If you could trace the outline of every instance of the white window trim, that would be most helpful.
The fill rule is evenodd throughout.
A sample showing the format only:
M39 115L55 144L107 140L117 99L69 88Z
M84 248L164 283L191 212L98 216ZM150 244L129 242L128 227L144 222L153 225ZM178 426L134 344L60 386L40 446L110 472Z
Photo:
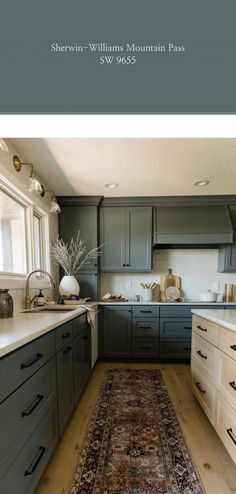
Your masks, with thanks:
M26 276L33 268L34 264L33 227L33 213L36 212L40 217L42 221L42 233L43 255L44 268L50 273L50 257L49 252L50 248L49 225L49 213L37 205L26 195L16 187L7 179L4 176L0 175L0 189L11 197L25 208L25 246L27 255L26 256L26 265L27 273L22 274L20 273L14 273L0 272L0 287L11 289L24 288ZM47 288L49 284L48 279L39 280L35 277L31 282L32 288Z

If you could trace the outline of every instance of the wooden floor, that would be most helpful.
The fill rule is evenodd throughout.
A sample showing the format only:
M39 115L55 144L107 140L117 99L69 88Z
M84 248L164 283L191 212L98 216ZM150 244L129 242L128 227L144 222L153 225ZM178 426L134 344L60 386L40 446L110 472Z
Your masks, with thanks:
M192 454L193 460L203 484L206 494L227 494L236 492L236 467L229 456L213 428L193 396L190 385L190 367L185 364L156 364L98 363L95 368L78 406L73 415L36 490L34 494L67 494L70 483L84 439L90 416L106 368L115 367L161 369L185 439Z

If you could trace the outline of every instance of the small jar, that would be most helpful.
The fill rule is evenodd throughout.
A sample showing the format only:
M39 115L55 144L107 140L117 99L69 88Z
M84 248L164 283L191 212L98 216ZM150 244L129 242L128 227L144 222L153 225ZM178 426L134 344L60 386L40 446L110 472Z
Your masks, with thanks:
M0 318L4 318L13 317L13 301L12 296L7 292L10 290L6 289L0 289Z

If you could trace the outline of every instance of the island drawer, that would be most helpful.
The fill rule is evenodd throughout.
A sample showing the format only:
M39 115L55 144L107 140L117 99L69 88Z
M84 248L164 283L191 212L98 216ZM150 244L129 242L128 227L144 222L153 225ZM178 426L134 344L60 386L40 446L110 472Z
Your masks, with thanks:
M197 362L193 359L191 364L192 376L192 384L194 393L212 424L214 425L215 405L215 399L216 393L214 385L210 381L203 373L202 369L199 367Z
M56 351L58 351L62 349L65 345L71 343L72 341L72 321L69 321L56 329Z
M133 337L154 336L154 337L159 335L159 323L157 319L153 319L144 317L146 318L133 318L132 321L132 335Z
M219 339L219 346L220 350L221 350L228 355L234 360L236 360L236 332L222 327L220 328Z
M236 364L234 360L222 352L218 351L217 372L217 385L218 389L225 397L231 404L236 411Z
M210 380L214 380L217 359L218 349L202 338L202 337L195 333L193 333L192 340L192 356L198 363L201 368L204 375L206 373Z
M160 316L159 315L159 306L149 304L151 305L142 305L132 306L132 313L133 317L153 317L151 318Z
M223 443L235 464L236 462L236 412L220 394L221 393L217 393L216 402L216 419L215 428Z
M160 321L160 335L166 337L190 337L191 339L192 327L192 322L191 318L173 319L175 318L161 318Z
M0 410L0 421L1 425L0 440L0 472L6 471L9 458L18 454L17 447L19 437L24 433L24 437L31 434L32 429L55 399L57 394L56 381L56 365L55 358L50 361L26 382L1 405ZM12 447L12 453L8 453Z
M15 351L9 354L0 360L0 402L4 400L8 396L41 367L55 354L55 332L52 331Z
M194 315L193 318L193 331L198 334L203 338L211 343L215 346L217 347L218 345L219 333L219 326L215 323L207 320L203 318L196 315Z
M0 479L0 492L9 494L24 493L32 493L54 449L58 439L57 409L56 400L33 431L31 437L25 442L22 441L22 448L16 459L5 473L5 476Z
M87 317L87 313L85 312L73 320L73 338L75 337L85 329L88 325Z

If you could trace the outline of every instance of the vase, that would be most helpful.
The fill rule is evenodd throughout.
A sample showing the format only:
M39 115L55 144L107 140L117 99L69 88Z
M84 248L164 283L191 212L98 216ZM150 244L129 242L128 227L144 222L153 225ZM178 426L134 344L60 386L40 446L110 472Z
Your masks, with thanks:
M63 296L70 297L70 295L74 295L78 296L80 291L80 287L78 282L74 275L73 276L65 275L61 280L59 286L59 290L60 296Z
M4 318L13 317L13 300L11 296L8 292L8 289L0 289L0 318Z

